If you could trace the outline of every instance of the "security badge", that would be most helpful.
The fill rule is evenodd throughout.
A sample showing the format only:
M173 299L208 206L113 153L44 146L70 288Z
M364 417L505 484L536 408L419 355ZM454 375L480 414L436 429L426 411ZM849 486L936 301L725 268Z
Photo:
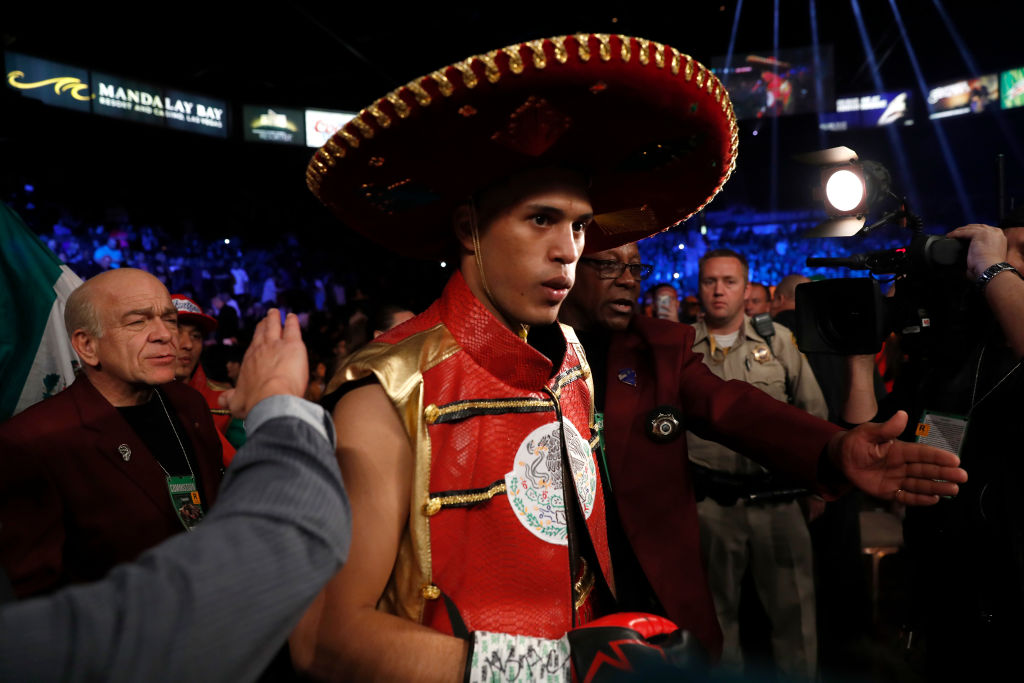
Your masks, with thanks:
M647 417L648 437L656 443L668 443L677 438L681 433L681 416L678 410L671 406L659 406L650 412Z
M773 358L770 349L764 345L757 345L751 353L754 360L763 364L768 362Z
M191 531L203 518L204 512L194 476L189 475L185 476L167 476L167 484L173 507L180 521L186 530Z

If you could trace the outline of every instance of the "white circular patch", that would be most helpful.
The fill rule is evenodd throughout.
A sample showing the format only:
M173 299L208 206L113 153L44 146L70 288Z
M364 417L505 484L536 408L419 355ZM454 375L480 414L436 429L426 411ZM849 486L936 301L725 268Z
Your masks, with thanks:
M523 440L516 453L512 471L505 475L506 491L511 507L523 526L541 540L558 545L567 545L567 528L562 483L560 426L564 424L564 431L578 500L586 518L591 516L596 496L597 474L589 444L568 420L543 425L534 430Z

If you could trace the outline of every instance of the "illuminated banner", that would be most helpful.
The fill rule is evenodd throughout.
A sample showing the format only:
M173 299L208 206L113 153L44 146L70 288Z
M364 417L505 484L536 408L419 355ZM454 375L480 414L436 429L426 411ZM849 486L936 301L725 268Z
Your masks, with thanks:
M831 102L833 90L833 54L831 45L819 46L818 68L816 69L812 47L780 50L777 58L769 54L735 53L726 69L726 56L714 57L711 62L712 70L724 84L730 96L737 118L747 119L814 112L818 111L815 92L816 84L820 84L824 103Z
M306 146L320 148L339 129L346 123L355 117L355 113L350 112L306 109L305 114Z
M976 78L956 81L938 86L930 90L927 98L929 118L934 119L970 113L977 113L998 108L999 96L999 82L996 74L989 74Z
M289 144L301 146L305 144L305 133L304 114L303 110L276 107L274 108L246 105L243 108L243 138L248 141L267 142L283 144Z
M1000 75L1000 88L1002 108L1006 109L1024 106L1024 67L1003 71Z
M835 112L823 112L819 118L819 128L828 131L841 131L859 128L865 128L895 124L912 125L909 90L866 95L837 98Z
M96 96L92 103L93 113L111 117L136 121L219 137L227 137L227 105L225 101L184 92L148 83L126 79L118 76L93 72L92 83Z
M245 139L260 142L275 142L281 144L296 144L300 146L306 143L306 129L303 111L287 109L276 106L272 109L267 106L255 106L247 103L242 110L242 135Z
M84 69L10 52L5 52L5 82L8 87L27 97L39 100L47 104L85 112L90 112L90 104L95 95L89 84L89 72Z

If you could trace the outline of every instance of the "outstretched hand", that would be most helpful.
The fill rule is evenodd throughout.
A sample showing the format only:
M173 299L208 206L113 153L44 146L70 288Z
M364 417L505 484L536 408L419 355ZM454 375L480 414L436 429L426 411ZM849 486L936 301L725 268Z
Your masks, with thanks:
M904 411L900 411L885 423L865 423L852 430L837 434L830 443L828 449L830 459L856 487L873 496L915 506L936 504L942 496L957 495L959 483L967 482L967 473L959 467L959 458L950 452L924 444L899 441L897 437L903 432L908 418Z
M306 348L302 340L298 317L290 313L282 327L278 309L272 308L255 329L252 342L245 354L235 389L224 392L219 398L220 405L229 409L234 417L245 418L253 407L263 399L273 395L288 394L302 397L307 387L309 369Z

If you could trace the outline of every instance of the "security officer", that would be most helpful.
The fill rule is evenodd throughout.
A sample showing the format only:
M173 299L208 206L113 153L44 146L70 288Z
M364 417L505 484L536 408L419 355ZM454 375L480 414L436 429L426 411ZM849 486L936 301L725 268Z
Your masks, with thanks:
M698 504L702 544L718 618L724 633L723 664L741 667L738 614L742 579L749 565L760 600L771 622L771 640L774 660L781 673L789 677L811 679L816 675L817 655L812 550L806 523L795 497L804 493L764 470L760 465L722 445L687 434L690 460L704 476L698 478L698 494L707 496ZM729 249L710 250L700 261L699 295L706 314L704 320L697 322L693 351L703 354L705 364L719 378L749 382L778 400L792 404L822 419L828 414L824 398L808 364L785 327L767 321L758 327L743 311L748 287L748 264L743 256Z

